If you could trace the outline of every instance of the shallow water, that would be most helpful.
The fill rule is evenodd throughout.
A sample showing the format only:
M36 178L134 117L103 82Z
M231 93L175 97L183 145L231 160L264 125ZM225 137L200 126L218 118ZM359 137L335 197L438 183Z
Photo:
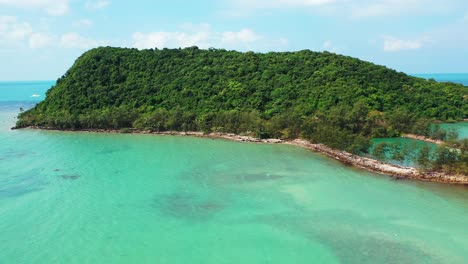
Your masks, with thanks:
M297 147L281 145L265 145L186 137L141 135L59 132L9 129L19 106L4 103L0 116L0 251L0 263L314 263L468 263L468 188L410 181L396 181L391 178L348 167L315 153Z
M386 156L386 159L383 161L390 163L398 165L417 167L418 166L414 161L415 157L417 156L420 149L424 146L428 146L434 150L437 146L437 145L429 142L408 138L397 137L399 138L376 138L371 140L371 146L369 149L369 154L373 159L377 157L372 156L373 148L377 145L381 143L385 143L394 145L399 146L403 148L407 148L410 150L405 160L402 161L392 160L389 152Z
M458 132L458 135L460 139L464 139L468 138L468 122L460 122L458 123L447 123L441 124L441 128L448 130L452 130L452 129Z

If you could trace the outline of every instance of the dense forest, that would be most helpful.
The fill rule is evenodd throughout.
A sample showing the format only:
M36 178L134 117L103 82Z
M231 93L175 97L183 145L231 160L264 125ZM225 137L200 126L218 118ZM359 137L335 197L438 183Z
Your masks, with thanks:
M424 80L358 59L326 52L314 52L307 50L295 52L245 53L220 49L201 50L196 47L181 49L152 49L144 50L104 47L85 52L47 93L46 99L30 110L21 113L16 127L37 126L62 129L133 129L159 131L170 130L185 131L230 132L260 137L291 138L301 137L336 148L358 153L367 151L370 138L396 136L405 133L433 135L432 120L461 120L468 117L468 89L463 85Z

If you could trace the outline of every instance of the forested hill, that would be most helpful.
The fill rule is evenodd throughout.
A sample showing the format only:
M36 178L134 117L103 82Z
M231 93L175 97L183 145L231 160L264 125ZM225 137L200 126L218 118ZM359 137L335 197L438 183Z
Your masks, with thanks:
M348 148L360 139L385 135L392 135L415 129L411 124L423 119L458 120L468 117L468 89L462 85L423 80L380 66L353 58L325 52L314 52L307 50L295 52L247 53L217 49L202 50L195 47L182 49L144 50L103 47L85 52L47 94L46 99L34 108L21 114L17 126L22 127L34 125L46 127L79 129L86 128L132 128L156 130L196 130L233 132L237 133L250 132L259 136L290 137L306 137L340 148ZM327 142L330 131L340 142Z

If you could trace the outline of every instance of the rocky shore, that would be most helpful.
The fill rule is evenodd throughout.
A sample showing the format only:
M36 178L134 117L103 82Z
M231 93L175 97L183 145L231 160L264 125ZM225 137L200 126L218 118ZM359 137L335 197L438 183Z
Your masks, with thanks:
M343 151L331 148L321 144L314 144L306 140L300 139L291 140L271 139L261 139L249 136L245 136L229 133L219 133L189 132L167 131L162 132L148 131L142 131L133 129L125 130L95 129L73 130L62 130L40 127L28 127L28 129L34 129L51 130L75 132L119 133L145 134L160 135L183 136L188 136L208 138L215 138L243 142L277 144L284 144L297 146L321 153L327 156L346 164L350 165L376 173L387 175L399 180L406 179L418 180L442 183L455 184L463 184L468 185L468 176L462 175L451 175L439 172L423 172L411 167L405 167L383 162L370 158L356 155Z

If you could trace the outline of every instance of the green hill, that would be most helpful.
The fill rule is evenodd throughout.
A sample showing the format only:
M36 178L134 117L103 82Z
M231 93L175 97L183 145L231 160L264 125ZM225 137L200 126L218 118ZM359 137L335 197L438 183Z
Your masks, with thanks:
M260 137L276 137L289 138L302 137L338 148L353 151L364 150L370 137L394 136L402 132L429 133L428 119L459 120L468 117L468 89L462 85L423 80L380 66L353 58L325 52L300 51L296 52L246 53L216 49L202 50L195 47L180 49L144 50L104 47L91 50L83 54L47 94L46 99L34 108L19 115L17 127L36 126L67 129L106 128L112 129L131 128L154 130L187 130L250 133Z

